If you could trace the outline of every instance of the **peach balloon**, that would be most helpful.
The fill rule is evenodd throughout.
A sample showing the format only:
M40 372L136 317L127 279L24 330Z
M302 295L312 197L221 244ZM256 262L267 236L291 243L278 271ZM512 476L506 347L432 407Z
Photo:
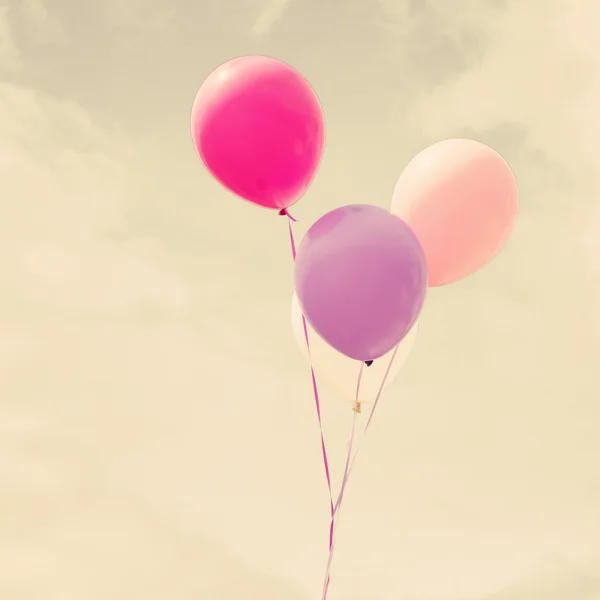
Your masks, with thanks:
M409 224L421 243L428 262L428 284L432 287L452 283L471 275L492 260L504 246L511 234L518 212L518 190L514 176L509 166L497 152L482 143L467 139L450 139L430 146L417 155L407 166L401 175L394 190L391 211Z

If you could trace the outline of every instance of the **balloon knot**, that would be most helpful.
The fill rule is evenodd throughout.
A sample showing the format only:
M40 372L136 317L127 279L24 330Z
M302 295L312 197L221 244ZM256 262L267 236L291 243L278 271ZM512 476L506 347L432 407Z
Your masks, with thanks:
M296 222L297 220L293 217L292 216L286 208L282 208L278 213L279 216L285 216L292 222Z
M368 360L370 361L365 361L365 365L368 367L370 367L373 363L374 361L372 360Z
M362 411L360 402L356 402L353 406L353 411L358 414L361 414Z

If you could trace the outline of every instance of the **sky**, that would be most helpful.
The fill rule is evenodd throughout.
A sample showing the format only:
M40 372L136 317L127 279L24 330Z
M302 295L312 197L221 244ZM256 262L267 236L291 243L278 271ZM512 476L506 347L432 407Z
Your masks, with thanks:
M195 91L211 70L238 54L267 54L289 62L307 77L321 98L327 121L327 149L316 180L295 208L299 234L325 212L343 204L368 203L388 207L397 177L412 156L434 141L467 136L493 146L512 166L520 189L521 211L514 235L498 259L468 280L430 291L410 361L386 393L360 454L344 504L329 600L600 600L600 451L597 365L600 354L600 174L598 159L600 84L599 4L593 0L462 0L460 10L444 0L239 0L234 11L217 0L104 0L0 0L0 598L10 600L132 599L307 600L318 598L327 554L328 504L309 374L294 341L289 315L293 284L286 227L282 219L236 199L213 182L194 154L189 132L189 114ZM346 436L352 417L347 405L324 392L324 418L335 482L339 482Z

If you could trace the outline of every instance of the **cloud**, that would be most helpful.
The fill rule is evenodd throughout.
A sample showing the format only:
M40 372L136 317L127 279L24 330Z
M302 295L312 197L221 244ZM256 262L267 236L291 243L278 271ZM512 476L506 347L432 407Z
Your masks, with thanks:
M556 557L547 560L526 574L514 583L505 587L497 592L476 600L563 600L567 598L575 600L600 600L600 577L593 577L564 560Z
M80 2L60 2L73 47L60 56L30 48L28 74L62 98L21 86L0 86L0 207L0 363L0 454L0 483L6 484L11 520L0 521L0 595L16 599L39 583L51 594L130 596L144 576L159 596L172 584L174 596L258 596L271 585L261 577L249 583L244 566L202 536L214 537L240 556L318 590L325 551L327 509L310 389L289 330L290 269L285 224L228 196L199 167L188 142L189 101L200 74L232 54L248 51L247 32L259 10L205 12L205 3L176 2L178 43L157 45L152 20L140 22L135 9L127 14L98 5L98 21L80 27ZM383 36L369 29L368 5L298 4L291 26L267 33L282 5L255 30L266 36L263 51L296 58L318 89L328 89L329 157L313 189L297 210L314 218L335 204L364 200L382 203L401 154L457 131L483 138L506 154L523 184L524 210L516 236L500 259L480 276L433 295L417 348L398 388L389 391L356 473L331 593L357 597L437 599L488 593L553 545L574 553L596 540L597 504L581 498L597 452L592 352L580 353L582 322L561 317L586 315L591 304L572 265L545 243L559 230L573 248L585 215L583 173L592 164L581 137L586 118L570 110L571 102L593 109L593 89L584 70L584 47L557 52L553 39L580 25L545 15L545 5L533 3L534 19L516 4L466 0L458 11L448 2L407 2L386 30L387 49L397 55L395 66L379 54ZM346 414L325 393L330 448L344 450ZM551 77L547 103L530 100ZM387 120L390 101L402 106L395 123ZM138 124L142 142L111 126L117 121L128 133ZM570 124L555 122L564 101ZM577 91L559 82L573 71ZM85 38L111 40L111 52ZM291 541L281 552L281 523ZM524 26L537 35L528 51ZM294 591L281 586L278 598L293 598ZM234 588L238 574L246 594ZM574 146L582 154L564 157ZM365 86L355 74L371 77Z
M10 7L4 2L0 2L0 71L11 72L19 71L23 65L20 53L18 49L11 29L9 20L10 14Z
M243 399L250 385L261 386L271 373L253 365L252 342L242 338L231 323L220 324L223 292L220 278L196 273L207 253L190 251L188 273L161 237L133 233L129 221L143 214L148 197L163 203L157 214L176 213L160 192L173 194L167 174L157 170L158 192L146 166L155 159L164 170L164 163L147 148L148 139L134 141L71 99L54 96L31 86L1 83L0 95L0 489L11 519L0 519L0 597L37 598L42 588L47 599L68 597L129 598L139 592L181 598L193 594L234 600L242 596L299 599L303 596L294 587L244 561L180 522L178 512L159 506L147 489L150 482L178 506L185 501L185 485L200 482L194 497L203 498L222 477L222 460L203 478L188 476L197 466L198 434L213 402L222 422L231 417L226 392L254 411ZM203 436L201 454L210 455L226 435L211 425ZM158 463L160 476L146 479L148 454ZM207 534L228 539L227 522ZM183 476L171 489L164 482L169 473ZM243 435L238 432L227 444L236 449ZM233 451L230 475L240 463L238 453ZM164 473L159 469L165 456L173 459ZM223 384L206 383L206 370ZM227 508L240 504L235 489ZM252 430L246 434L254 443L249 455L258 447ZM181 427L191 424L181 445ZM217 516L223 502L215 496Z
M110 23L115 25L119 28L123 28L128 29L130 37L133 31L144 31L148 33L161 34L172 33L176 27L174 24L174 7L172 3L168 2L158 1L150 6L142 0L111 0L105 4L105 9ZM145 18L139 18L142 13Z
M270 574L263 574L200 534L181 526L171 512L149 507L144 488L131 485L144 470L147 453L137 454L138 448L153 449L159 462L165 451L180 447L173 440L186 417L172 408L171 399L204 409L202 378L207 364L215 376L231 379L229 361L239 345L239 334L227 326L223 332L192 311L189 305L197 292L173 265L172 257L160 240L132 236L127 225L132 198L147 191L138 178L141 165L131 160L143 145L107 129L79 103L50 96L28 86L0 83L0 392L0 490L11 519L0 519L0 597L37 598L42 588L47 599L70 597L125 598L141 593L182 598L192 594L233 600L245 596L297 600L303 597L296 589ZM204 280L200 290L203 302L220 302L220 291ZM125 481L117 476L125 461L135 476ZM249 379L242 376L231 395L242 395ZM187 323L171 327L164 323L184 317ZM198 440L197 422L189 439ZM205 436L214 447L216 434ZM167 431L166 441L156 444ZM207 340L201 328L208 327ZM220 399L220 389L211 394Z
M292 586L269 574L261 573L203 536L182 528L167 515L153 509L125 489L120 489L107 477L103 459L89 444L77 439L53 417L44 418L35 418L0 420L0 479L4 507L10 512L10 519L0 519L0 595L4 598L38 598L42 589L45 599L82 598L126 600L132 597L175 598L197 597L236 600L245 597L259 597L268 600L301 600L305 597Z
M476 130L507 121L525 123L531 143L543 148L569 167L578 167L582 158L591 159L589 143L596 136L595 124L590 121L591 131L581 122L581 110L584 105L591 105L589 93L597 93L597 84L600 78L590 66L590 59L586 55L595 38L589 28L580 29L580 24L593 17L585 14L589 3L550 5L538 2L529 4L513 3L490 24L483 18L480 27L485 27L488 37L482 42L486 47L478 62L462 72L451 87L436 87L415 107L414 118L421 117L420 126L428 131L444 129L450 133L460 123L467 124ZM557 141L566 137L573 141L567 149Z
M26 25L26 30L29 38L37 44L62 43L63 33L60 23L50 12L44 0L21 0L17 5L19 13L21 17Z
M467 125L473 135L507 126L522 128L523 136L517 142L532 152L543 153L551 163L568 173L580 193L597 188L600 181L595 168L595 148L600 131L595 109L600 99L600 43L590 24L600 17L598 5L590 1L575 3L538 1L526 3L510 2L493 9L482 1L480 10L468 4L469 9L459 14L438 2L424 3L440 22L435 36L430 28L430 41L419 46L434 48L438 38L450 40L451 51L431 52L427 57L433 62L442 55L457 54L455 68L442 70L447 74L452 73L452 80L432 79L402 121L416 138L427 139L464 134ZM419 16L408 25L402 25L409 33L418 31ZM481 51L474 52L469 46L468 39L475 40ZM419 64L412 64L410 52L406 59L408 68L418 69ZM517 146L509 143L505 147L514 152Z
M251 35L254 37L259 37L268 36L272 29L283 16L288 6L292 0L269 0L269 3L256 20L251 29Z
M525 287L532 277L546 286L557 271L573 285L573 278L581 296L592 294L600 298L600 255L596 246L600 230L600 212L595 201L600 190L600 177L597 166L597 141L600 137L600 121L597 117L597 107L600 103L600 42L593 25L600 17L600 6L591 0L576 3L559 1L490 2L468 2L457 12L452 5L438 1L398 4L382 1L382 11L390 19L385 30L390 41L409 40L411 48L396 58L419 88L411 103L403 97L397 98L394 122L399 134L416 141L415 152L441 138L463 136L478 139L496 148L513 166L521 192L520 217L515 234L506 251L506 257L533 234L538 237L536 245L521 246L521 261L504 262L515 274L514 281ZM591 304L585 310L600 323L600 310L593 310Z
M65 315L80 312L115 314L121 311L143 311L144 306L176 311L186 306L186 288L177 276L157 266L153 253L157 252L156 244L143 240L116 241L109 233L123 228L125 202L131 185L127 178L128 143L107 134L97 127L81 106L41 95L29 89L1 83L0 88L0 176L3 188L0 251L0 279L5 292L5 300L52 313L57 310Z

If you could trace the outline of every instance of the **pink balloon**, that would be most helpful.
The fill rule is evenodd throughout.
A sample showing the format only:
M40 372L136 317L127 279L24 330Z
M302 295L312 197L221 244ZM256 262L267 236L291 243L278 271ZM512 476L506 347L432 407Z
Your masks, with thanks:
M410 162L401 175L394 190L391 211L407 222L420 240L428 262L429 286L439 286L455 282L472 274L492 260L504 246L510 236L518 214L518 189L511 169L499 154L484 144L469 139L451 139L434 144L422 151Z
M326 214L313 224L302 240L295 264L295 281L296 293L303 313L315 332L334 349L353 359L367 361L378 359L396 346L412 328L422 308L427 288L427 267L423 251L415 235L405 223L385 209L368 205L349 205L334 210Z
M192 138L198 154L211 174L225 187L242 198L269 209L284 209L294 204L306 191L315 175L323 154L325 139L325 125L323 112L316 94L303 76L284 62L266 56L244 56L225 63L210 74L200 88L194 101L191 118Z

